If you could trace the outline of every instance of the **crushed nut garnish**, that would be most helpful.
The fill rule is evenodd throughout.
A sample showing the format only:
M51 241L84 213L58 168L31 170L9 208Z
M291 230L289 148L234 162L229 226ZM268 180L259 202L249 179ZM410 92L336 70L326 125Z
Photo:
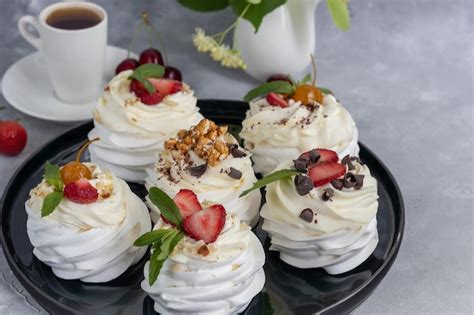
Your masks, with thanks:
M200 255L205 257L209 255L210 251L208 247L206 246L208 245L203 245L198 249L197 253Z
M228 133L228 126L217 126L214 122L207 119L203 119L195 126L188 131L184 130L179 131L177 138L168 139L165 143L165 148L169 150L175 150L181 152L182 154L186 154L191 150L195 152L199 157L203 159L211 166L215 166L220 161L226 158L229 154L229 148L223 139Z

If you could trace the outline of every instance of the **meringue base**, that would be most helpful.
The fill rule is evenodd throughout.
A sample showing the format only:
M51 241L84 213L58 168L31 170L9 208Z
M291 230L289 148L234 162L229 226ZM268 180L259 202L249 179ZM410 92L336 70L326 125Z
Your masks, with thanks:
M117 225L100 228L94 228L84 231L64 225L57 221L41 217L39 212L32 209L25 204L26 210L28 214L27 231L30 241L34 247L33 254L41 261L52 268L53 273L58 277L67 280L78 279L84 282L99 283L110 281L120 276L132 265L136 263L145 255L147 248L143 247L138 248L133 245L134 241L141 235L151 230L151 226L147 206L133 193L134 204L129 208L134 209L137 213L128 213L123 222Z
M331 234L316 237L309 235L303 235L297 227L265 219L262 228L269 233L271 240L271 245L270 250L279 251L281 260L295 267L304 269L309 268L322 268L330 274L340 274L351 270L355 268L365 261L372 253L375 249L378 243L377 218L373 218L368 224L357 230L341 230Z
M160 314L236 314L245 310L255 295L261 291L265 282L265 275L262 267L265 261L265 254L258 238L252 234L248 249L232 261L219 262L205 262L197 260L190 261L195 265L171 263L171 259L167 259L164 264L157 280L151 287L148 282L149 262L146 263L144 270L145 280L142 281L142 289L155 301L154 308Z

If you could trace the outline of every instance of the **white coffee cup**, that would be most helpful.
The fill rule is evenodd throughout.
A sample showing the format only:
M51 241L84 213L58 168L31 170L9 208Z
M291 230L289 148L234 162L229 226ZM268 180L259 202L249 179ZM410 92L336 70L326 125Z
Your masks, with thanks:
M63 2L50 5L41 11L38 18L28 15L21 17L18 22L18 27L22 36L45 56L50 77L57 97L64 102L75 104L83 104L94 100L98 98L103 88L103 83L105 56L107 41L107 15L105 10L96 4L85 2ZM81 8L91 10L97 14L101 19L99 23L87 28L69 30L55 27L47 24L47 19L54 11L69 8ZM30 27L35 28L39 36L30 31Z

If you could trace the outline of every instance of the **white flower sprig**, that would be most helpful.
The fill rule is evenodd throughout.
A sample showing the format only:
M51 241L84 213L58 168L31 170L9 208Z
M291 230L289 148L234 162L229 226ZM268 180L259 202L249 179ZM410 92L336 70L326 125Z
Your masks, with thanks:
M241 56L239 50L235 48L223 43L227 34L237 26L241 19L252 4L249 0L249 3L234 23L224 31L213 35L207 35L203 29L199 28L195 28L195 34L193 34L193 44L199 52L210 53L210 56L216 61L221 63L225 67L245 70L247 66Z

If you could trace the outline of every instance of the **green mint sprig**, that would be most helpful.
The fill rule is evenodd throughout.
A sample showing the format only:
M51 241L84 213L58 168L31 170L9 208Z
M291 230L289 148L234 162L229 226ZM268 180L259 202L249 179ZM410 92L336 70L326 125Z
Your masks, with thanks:
M54 192L47 195L43 201L41 212L41 217L49 216L56 208L62 200L64 198L63 191L64 186L61 177L59 165L51 164L48 160L45 167L45 172L43 176L44 180L50 185L54 187Z
M149 191L149 197L152 203L156 205L159 209L161 214L167 222L173 224L176 228L166 229L161 229L148 232L139 237L134 243L135 246L152 246L153 251L150 258L149 275L149 284L153 285L158 277L164 262L171 254L176 246L184 236L184 231L182 228L182 217L178 207L173 200L163 191L156 187L152 187Z
M252 187L248 189L241 193L242 194L238 197L243 197L245 196L254 190L258 189L267 185L273 182L287 178L301 173L303 173L299 171L294 169L282 169L284 170L279 170L272 173L255 182Z
M246 94L243 99L245 102L249 102L257 97L268 93L273 92L281 94L288 94L290 95L294 93L297 87L301 85L306 84L312 80L312 76L308 73L302 80L296 81L290 77L289 78L291 82L285 81L277 81L267 82L253 89ZM333 94L331 90L321 87L317 87L325 94Z
M143 64L135 69L133 73L129 76L129 80L135 79L141 83L142 83L149 93L154 93L156 90L154 86L146 79L151 78L161 78L164 74L165 70L163 66L156 64Z

